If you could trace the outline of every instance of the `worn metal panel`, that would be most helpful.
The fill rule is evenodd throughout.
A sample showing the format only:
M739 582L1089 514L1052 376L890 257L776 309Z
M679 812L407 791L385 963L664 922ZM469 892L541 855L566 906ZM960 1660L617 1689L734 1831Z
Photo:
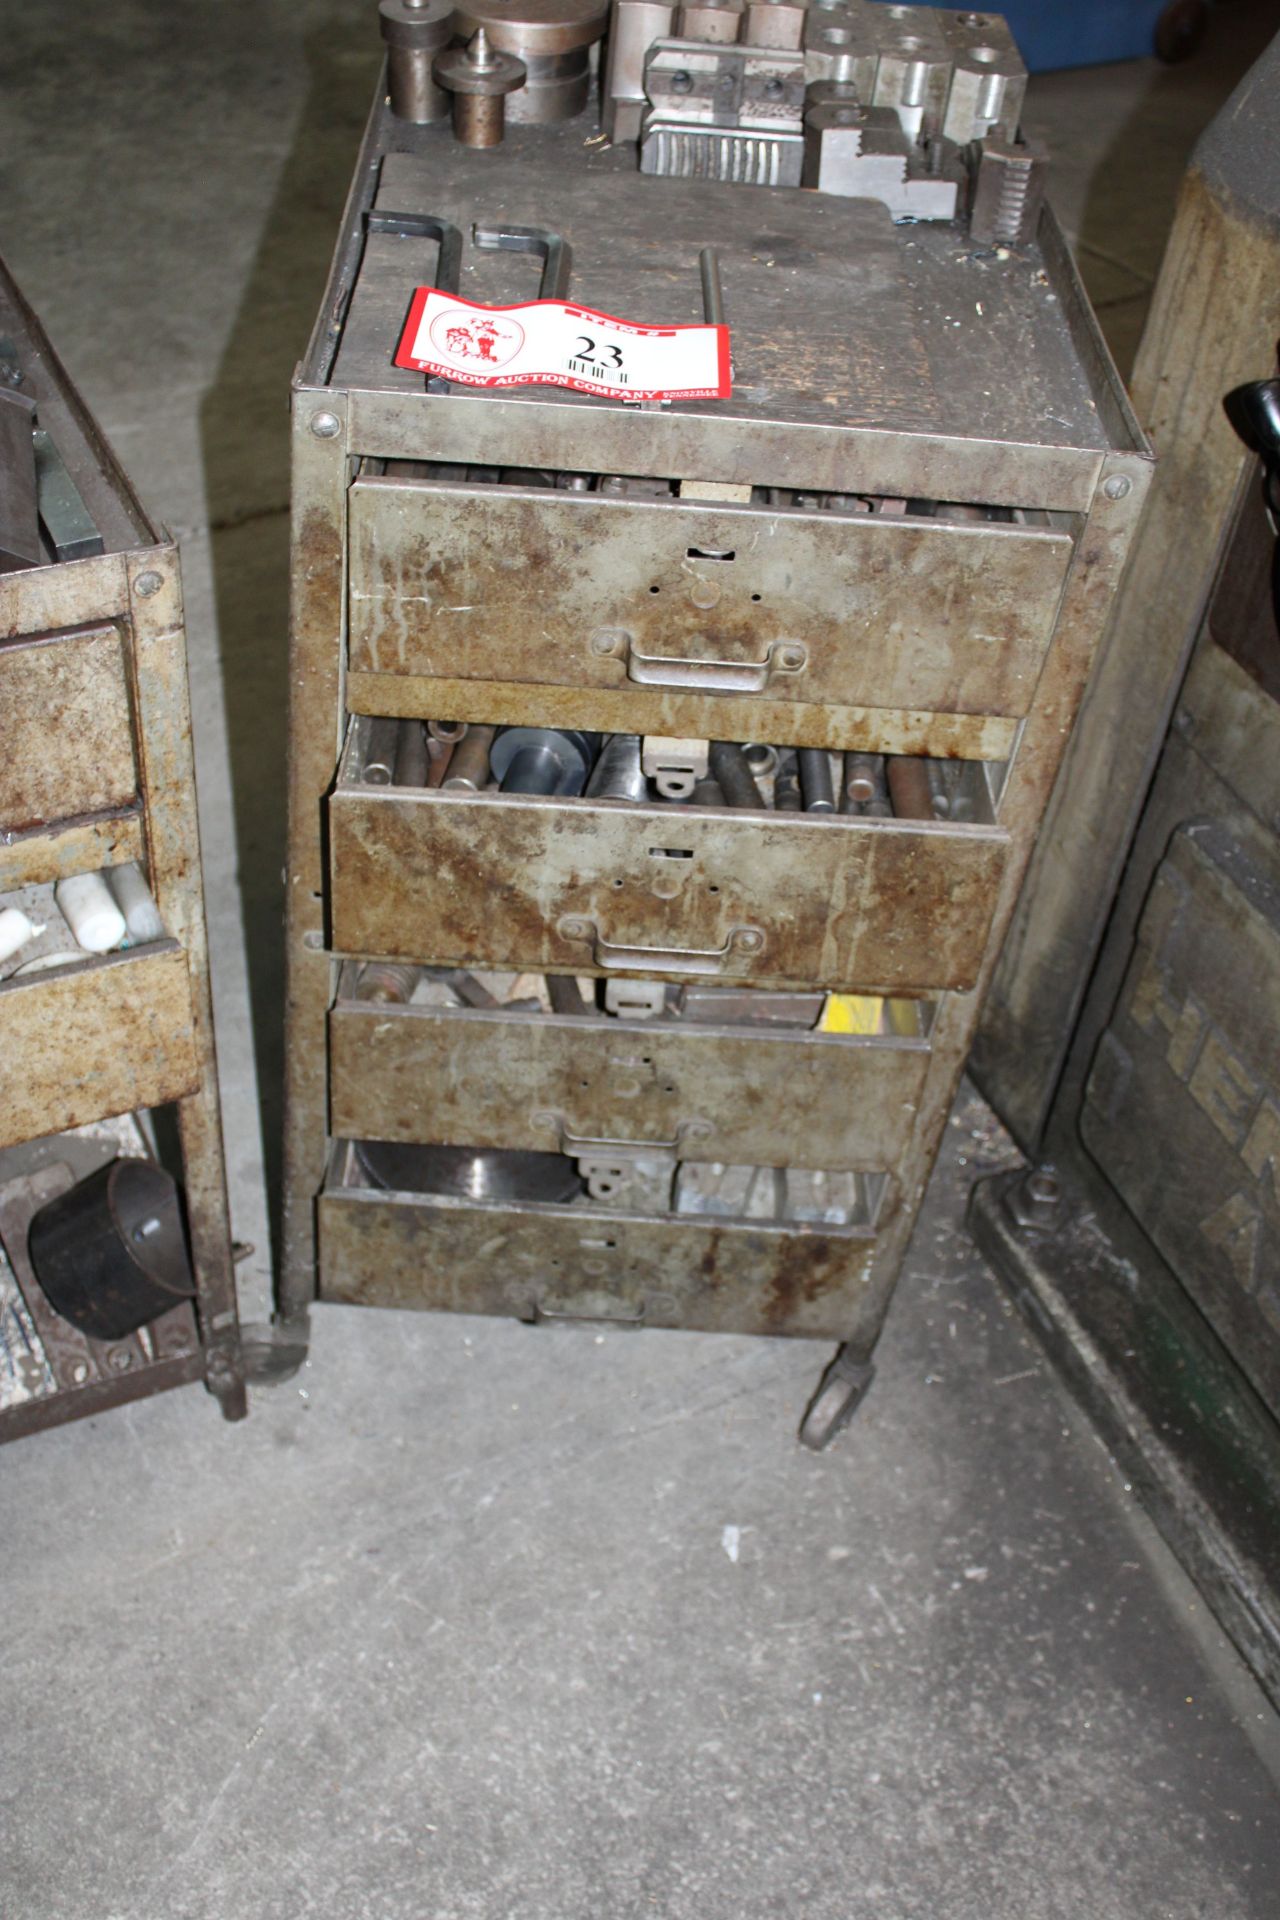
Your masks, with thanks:
M1246 670L1219 645L1206 638L1195 654L1183 687L1174 724L1178 734L1219 773L1259 819L1280 831L1280 703L1268 697Z
M330 1188L319 1200L322 1298L346 1303L536 1318L579 1318L705 1331L857 1339L866 1310L865 1270L875 1239L869 1229L812 1230L616 1213L597 1207L501 1206Z
M200 1064L194 1038L187 956L176 942L166 940L147 948L0 982L0 1147L61 1131L113 1114L160 1105L193 1092L200 1080Z
M807 433L863 427L891 430L905 455L931 436L1002 443L1005 466L1047 450L1079 465L1108 444L1090 381L1071 345L1055 286L1033 243L1021 273L978 259L963 228L927 223L911 228L909 248L881 204L803 191L668 179L658 187L636 171L633 153L603 144L584 150L578 125L509 130L501 166L478 167L473 154L444 135L422 140L423 152L388 151L376 189L383 210L429 212L468 232L472 223L546 225L549 206L573 253L572 297L627 319L670 324L703 320L697 253L712 240L716 246L733 345L734 391L729 401L674 408L668 422L687 438L720 423L743 445L768 438L775 449L773 484L811 484L779 471ZM436 250L433 244L375 232L367 238L334 367L335 386L420 393L421 379L390 365L413 287L431 278ZM560 393L553 405L579 416L578 438L609 439L633 450L606 471L671 471L646 461L658 415ZM466 248L459 289L465 298L491 304L528 299L537 291L533 262ZM524 394L466 397L468 414L504 414L509 463L526 464L510 446L512 421L544 412ZM393 121L388 144L403 137ZM1048 504L1032 493L1022 504Z
M240 1344L213 1031L180 565L177 547L171 544L129 555L132 690L138 725L138 752L145 793L150 882L167 929L186 951L191 1026L198 1076L177 1108L183 1154L187 1219L197 1283L207 1380L228 1418L242 1417L247 1410Z
M908 823L404 791L349 785L343 782L328 803L333 939L341 951L547 971L607 971L912 993L972 987L982 960L1009 837L1001 828Z
M681 1159L876 1171L894 1166L913 1127L928 1062L928 1043L887 1037L849 1038L820 1034L704 1029L684 1023L339 1003L329 1018L331 1130L339 1136L511 1148L568 1149L584 1139L678 1146Z
M292 485L288 861L286 877L285 1168L279 1296L285 1320L301 1322L315 1288L315 1197L323 1181L327 1151L325 1018L332 991L332 967L323 950L325 859L322 838L323 798L331 786L345 722L343 676L348 456L345 435L346 397L295 388L292 421ZM330 420L338 422L338 433L326 431Z
M832 702L819 706L766 698L650 690L627 683L623 691L594 687L550 686L389 673L348 672L346 683L348 708L353 714L452 719L487 724L531 724L687 738L734 738L751 726L753 737L777 745L807 745L872 752L1002 762L1012 756L1019 724L1016 720L991 716L868 708Z
M0 830L17 834L53 821L123 805L133 797L137 784L122 634L111 624L77 633L48 634L33 640L0 642Z
M1131 383L1137 413L1160 452L1148 513L1110 610L1098 661L983 1017L980 1045L982 1087L1024 1146L1039 1138L1065 1063L1064 1092L1074 1099L1115 986L1091 995L1075 1042L1077 1021L1186 661L1197 634L1246 456L1222 408L1223 393L1272 369L1280 317L1280 235L1272 208L1230 190L1193 164L1186 177ZM1256 144L1240 134L1264 113L1280 54L1270 54L1242 84L1248 107L1231 102L1214 124L1216 139L1238 141L1238 156Z
M35 884L51 884L64 877L144 858L145 849L141 806L135 803L131 809L112 811L83 820L67 822L10 838L0 829L0 894Z
M1270 1404L1280 1404L1280 863L1274 842L1247 815L1184 826L1177 831L1155 877L1119 1002L1098 1047L1080 1123L1084 1141L1130 1209Z
M353 486L349 511L349 661L356 670L617 690L629 686L738 697L737 730L769 738L749 710L752 695L780 703L852 705L1022 717L1028 708L1052 626L1073 544L1066 534L995 524L949 524L929 519L671 503L374 477Z

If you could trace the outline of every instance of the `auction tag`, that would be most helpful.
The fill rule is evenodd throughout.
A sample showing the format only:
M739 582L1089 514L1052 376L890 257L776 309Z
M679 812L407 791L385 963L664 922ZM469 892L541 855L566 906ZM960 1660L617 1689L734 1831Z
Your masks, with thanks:
M502 308L477 305L430 287L417 288L395 357L394 365L485 389L545 383L632 402L730 397L732 388L728 327L723 325L650 326L632 323L562 301L537 300Z

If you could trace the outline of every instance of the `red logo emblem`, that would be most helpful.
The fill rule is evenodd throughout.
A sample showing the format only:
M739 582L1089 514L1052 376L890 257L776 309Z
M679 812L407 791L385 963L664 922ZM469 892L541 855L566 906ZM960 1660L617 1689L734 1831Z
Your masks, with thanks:
M437 314L430 325L430 339L439 355L461 365L499 369L509 363L524 344L525 332L518 322L506 315L470 313L452 308Z

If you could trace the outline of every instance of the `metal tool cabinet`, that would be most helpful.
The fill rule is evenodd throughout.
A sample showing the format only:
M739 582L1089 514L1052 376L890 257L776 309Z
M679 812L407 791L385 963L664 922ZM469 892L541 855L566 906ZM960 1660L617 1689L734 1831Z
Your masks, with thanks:
M300 1325L313 1298L835 1338L845 1343L836 1401L810 1419L806 1438L819 1442L852 1399L880 1329L994 963L1146 489L1150 461L1050 215L1032 245L982 249L958 226L895 226L879 203L638 175L633 154L591 140L594 122L510 127L501 153L467 151L443 129L394 121L379 99L369 125L319 321L295 388L286 1244L281 1306ZM423 217L459 230L513 223L555 230L572 248L572 296L608 313L664 322L699 321L699 251L717 248L736 376L728 401L638 407L547 389L443 392L391 364L411 294L437 267ZM878 819L549 799L370 784L361 771L376 716L567 727L914 755L955 764L971 798L963 819ZM374 1190L351 1143L368 1139L581 1152L592 1144L692 1161L853 1170L865 1178L866 1217L838 1226L699 1218L596 1205L510 1204ZM866 1037L605 1017L361 1004L352 984L366 960L890 996L890 1028ZM459 291L491 305L535 296L536 263L467 246ZM546 484L547 471L587 476L574 490Z
M188 1381L204 1379L232 1419L245 1409L211 1022L178 553L171 540L149 520L11 279L0 265L0 357L56 457L41 473L42 558L0 575L0 899L131 860L143 865L166 931L164 939L0 981L0 1244L4 1257L6 1335L28 1343L23 1358L31 1383L0 1404L0 1440ZM87 1339L47 1307L26 1257L26 1226L34 1208L119 1151L145 1153L142 1135L103 1119L171 1105L176 1119L197 1298L172 1309L140 1334L111 1343Z

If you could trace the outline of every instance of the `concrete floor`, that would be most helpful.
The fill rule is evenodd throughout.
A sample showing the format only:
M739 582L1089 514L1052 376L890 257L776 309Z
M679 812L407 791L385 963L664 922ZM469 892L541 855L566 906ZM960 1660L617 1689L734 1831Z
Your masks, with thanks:
M829 1457L800 1455L790 1435L825 1355L809 1345L321 1310L308 1369L229 1429L195 1389L16 1445L3 1456L6 1650L0 1682L0 1912L6 1920L462 1920L599 1920L600 1916L921 1920L1273 1920L1278 1911L1277 1727L1006 1306L960 1229L966 1182L1008 1156L984 1109L963 1101L885 1335L874 1396ZM379 55L373 9L316 0L230 0L202 9L10 5L4 9L7 113L0 245L146 497L182 539L234 1229L258 1250L241 1271L250 1314L267 1304L267 1207L278 1143L288 379L314 313ZM1036 79L1029 117L1055 153L1054 190L1122 365L1132 357L1187 149L1277 17L1236 0L1190 67L1143 63Z

